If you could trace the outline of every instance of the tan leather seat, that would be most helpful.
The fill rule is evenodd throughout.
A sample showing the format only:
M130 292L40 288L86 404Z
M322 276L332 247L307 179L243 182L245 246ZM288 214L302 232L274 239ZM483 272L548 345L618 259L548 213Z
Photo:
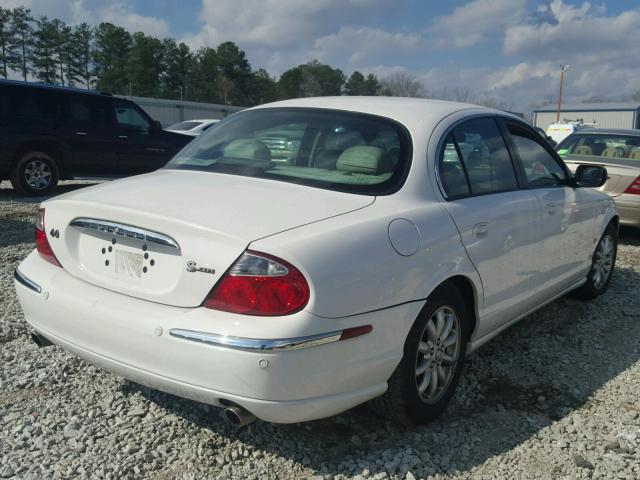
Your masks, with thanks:
M635 148L637 149L632 150L629 155L628 159L633 159L640 160L640 148Z
M601 156L604 157L613 158L617 158L621 157L621 153L620 153L619 149L612 147L607 147L601 154Z
M593 155L591 147L584 145L582 145L576 149L574 153L577 155L585 155L589 156Z

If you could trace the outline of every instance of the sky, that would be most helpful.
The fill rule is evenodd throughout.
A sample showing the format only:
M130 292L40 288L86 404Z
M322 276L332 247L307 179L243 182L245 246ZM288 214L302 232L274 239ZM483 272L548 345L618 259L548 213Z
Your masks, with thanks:
M533 106L549 103L557 97L561 64L569 64L565 85L565 101L585 101L593 97L621 99L640 91L640 0L620 0L597 3L556 0L183 0L0 0L2 7L27 6L34 14L60 18L68 23L111 21L128 29L162 37L171 36L196 48L203 46L216 47L221 41L234 41L244 50L254 70L261 67L276 76L291 67L315 59L341 69L348 74L355 70L374 73L381 77L397 71L407 71L423 82L428 93L468 92L469 99L488 97L498 99L516 110L527 111Z

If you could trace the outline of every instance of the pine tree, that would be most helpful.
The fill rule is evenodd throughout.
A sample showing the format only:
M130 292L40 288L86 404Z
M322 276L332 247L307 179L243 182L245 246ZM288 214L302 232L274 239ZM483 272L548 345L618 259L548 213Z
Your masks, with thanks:
M161 41L154 37L145 35L141 32L135 32L132 37L132 45L128 55L127 68L127 75L131 84L133 94L140 96L153 96L160 92L160 76L162 71L163 45Z
M203 47L196 52L192 64L191 87L190 98L196 101L215 103L221 103L223 100L218 91L217 86L219 74L219 65L218 56L216 50L208 47Z
M0 7L0 73L5 79L8 78L8 74L11 64L15 63L14 34L11 23L12 17L12 11L8 9Z
M86 23L81 23L75 27L71 35L71 62L70 60L71 73L70 77L73 83L77 83L88 89L91 88L94 77L92 71L92 47L94 30Z
M58 26L55 20L51 21L45 15L37 21L37 28L34 33L33 38L33 47L31 55L31 61L33 72L36 78L46 83L55 83L59 78L58 69L59 63L57 57L59 40L58 33Z
M127 68L129 54L132 42L131 36L124 28L116 26L110 23L100 23L96 29L95 34L95 45L93 58L94 60L94 73L97 78L97 86L99 90L112 93L129 93L130 80Z
M175 40L168 38L163 41L164 54L162 59L161 88L161 94L163 98L179 99L178 98L186 99L190 93L190 75L193 64L193 55L187 45L183 43L177 44Z
M22 7L13 8L11 23L12 36L10 46L11 51L16 52L14 56L9 59L9 65L12 70L21 72L24 80L26 81L29 73L29 62L31 57L33 28L31 24L33 20L30 9Z

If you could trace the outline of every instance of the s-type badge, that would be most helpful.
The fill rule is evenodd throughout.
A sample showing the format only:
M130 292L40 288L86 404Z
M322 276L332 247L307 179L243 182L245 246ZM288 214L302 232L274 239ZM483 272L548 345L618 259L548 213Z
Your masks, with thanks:
M199 272L211 274L215 274L215 269L211 268L202 267L198 267L196 262L194 261L187 261L186 264L186 271L189 272Z

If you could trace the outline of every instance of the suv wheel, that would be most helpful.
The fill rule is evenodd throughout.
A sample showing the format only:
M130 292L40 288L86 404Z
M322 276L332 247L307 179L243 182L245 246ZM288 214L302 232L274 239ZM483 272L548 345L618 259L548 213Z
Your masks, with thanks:
M373 409L385 416L406 425L416 425L423 424L434 419L444 411L457 386L464 362L470 325L468 310L463 297L455 287L446 285L436 290L429 298L425 307L415 322L405 342L403 358L389 380L387 393L371 401Z
M14 189L21 194L26 195L44 195L49 193L54 189L58 182L58 172L56 164L52 157L48 154L40 151L29 151L22 156L15 165L11 173L10 179Z

